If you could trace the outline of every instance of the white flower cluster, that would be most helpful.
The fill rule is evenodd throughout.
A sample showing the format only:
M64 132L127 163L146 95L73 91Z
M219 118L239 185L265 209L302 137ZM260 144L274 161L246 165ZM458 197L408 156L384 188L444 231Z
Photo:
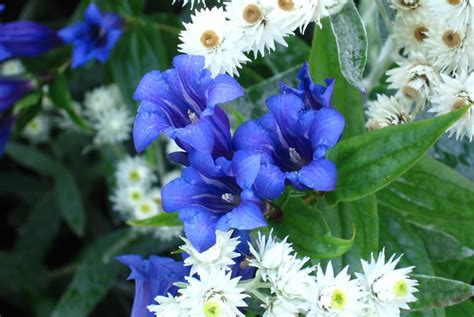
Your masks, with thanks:
M44 113L40 113L30 120L25 127L22 132L22 136L26 138L29 141L34 144L42 143L48 141L50 137L51 128L51 120L49 116Z
M237 264L236 260L239 256L235 249L239 243L238 238L232 238L232 232L224 232L216 231L216 245L203 252L199 252L186 240L181 249L189 254L184 264L191 267L191 273L186 279L188 283L178 283L179 290L176 298L171 295L155 297L159 305L151 305L147 308L157 316L244 316L242 310L247 306L246 299L250 298L262 302L262 306L265 310L263 317L294 317L300 314L312 317L390 317L400 316L400 309L409 309L408 303L416 301L413 293L417 292L417 282L408 276L414 267L395 269L400 259L393 256L386 262L383 250L376 260L372 257L370 261L362 261L363 271L354 279L348 274L348 266L336 275L330 261L324 272L320 265L310 267L308 258L299 259L287 239L278 242L271 234L267 237L259 234L255 247L250 245L251 255ZM236 264L241 268L256 268L255 278L242 281L240 276L232 278L230 266Z
M136 156L137 157L127 157L118 163L115 175L116 185L113 193L110 198L113 205L113 210L119 213L123 219L130 220L141 220L149 218L163 212L161 202L161 189L153 187L154 182L156 182L157 178L149 166L144 158ZM142 230L146 233L151 233L156 237L162 240L170 240L180 235L182 230L181 227L161 227L151 230Z
M130 137L133 120L116 85L109 85L96 88L86 93L84 102L85 110L85 115L92 125L96 133L94 140L97 145L119 143L128 140Z
M21 61L17 59L10 59L0 64L0 74L3 76L14 76L21 75L25 72L25 68Z
M370 130L411 121L425 109L436 115L442 115L465 106L472 106L474 102L474 1L466 0L449 1L443 0L392 0L393 6L397 11L394 28L393 36L403 55L397 57L397 67L387 71L389 88L397 91L395 97L379 96L377 101L370 102L367 113L369 118L367 126ZM474 137L474 108L470 107L465 116L452 127L449 131L450 136L455 134L457 139L467 137L471 142Z
M205 56L205 65L211 72L214 77L222 73L226 73L238 75L238 68L250 60L246 54L253 52L254 57L263 56L265 52L275 50L276 43L287 46L285 37L293 35L298 28L303 32L310 23L315 22L319 24L320 19L340 11L348 0L232 0L224 2L222 7L204 8L196 12L191 18L191 22L184 24L185 30L180 33L180 38L182 42L179 47L180 51L187 54ZM188 0L184 0L184 4L188 4ZM191 7L195 1L191 0ZM197 3L205 2L198 0Z

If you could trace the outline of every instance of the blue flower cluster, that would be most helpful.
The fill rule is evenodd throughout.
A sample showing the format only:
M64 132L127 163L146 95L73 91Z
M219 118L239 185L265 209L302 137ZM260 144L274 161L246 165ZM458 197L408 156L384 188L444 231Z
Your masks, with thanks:
M137 150L142 151L163 133L175 141L184 151L170 155L171 159L184 165L182 176L163 187L162 195L163 208L169 212L177 212L184 225L186 236L198 250L205 251L215 243L215 230L226 231L230 229L249 230L266 226L265 214L268 210L268 201L278 198L284 190L285 185L291 185L300 190L330 191L335 189L337 178L336 166L325 158L327 151L337 143L343 131L345 123L343 116L332 107L331 103L334 81L327 81L328 87L312 83L307 63L299 74L300 84L296 90L282 83L281 94L268 98L267 105L270 112L259 119L246 122L231 137L229 119L219 105L233 100L243 95L243 88L229 75L220 75L213 80L209 71L204 68L203 57L180 55L173 60L174 68L163 72L154 71L145 75L135 92L135 99L141 101L134 127L134 139Z

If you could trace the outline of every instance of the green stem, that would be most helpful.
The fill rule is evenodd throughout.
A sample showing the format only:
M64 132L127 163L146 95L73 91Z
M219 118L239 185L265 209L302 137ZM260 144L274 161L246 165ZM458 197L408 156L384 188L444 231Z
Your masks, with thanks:
M381 15L383 19L387 29L391 34L392 32L392 22L390 18L390 16L384 3L383 0L375 0L378 7Z
M367 88L369 93L383 76L388 68L392 64L393 60L393 54L395 47L395 42L391 36L386 40L384 45L380 51L379 56L376 61L373 65L372 69L368 76L364 80L364 84Z

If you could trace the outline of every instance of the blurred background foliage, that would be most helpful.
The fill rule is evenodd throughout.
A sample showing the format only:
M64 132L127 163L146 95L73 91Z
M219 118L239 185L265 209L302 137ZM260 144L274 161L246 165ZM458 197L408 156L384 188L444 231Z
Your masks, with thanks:
M154 254L167 254L178 247L179 241L163 242L153 238L136 235L113 215L109 198L117 156L114 147L90 148L91 135L80 117L73 117L78 129L54 130L49 143L33 146L21 139L19 131L0 162L0 316L129 316L135 286L125 280L129 270L118 264L113 257L123 253ZM170 67L172 58L177 54L178 35L182 20L188 21L190 7L172 6L170 0L97 0L97 4L102 10L118 13L127 20L127 27L107 64L90 63L79 70L55 73L70 57L70 47L61 47L39 58L21 60L29 71L41 74L55 74L48 93L54 102L70 112L72 100L82 101L85 92L95 87L110 83L117 83L131 113L135 114L137 105L132 99L133 92L142 75L153 69L163 70ZM245 66L238 81L247 89L247 97L227 107L231 112L237 110L245 116L256 116L262 111L265 98L277 92L279 80L294 83L298 70L309 55L312 32L309 28L304 36L288 38L289 48L279 47L276 52ZM7 7L2 16L2 22L18 20L33 20L58 29L82 17L82 11L91 1L33 0L26 1L11 0L4 2ZM434 156L474 181L474 144L454 142L445 138L435 147ZM453 260L430 267L428 271L470 283L474 275L474 264L464 265L463 261ZM41 110L41 91L26 100L21 112L24 121L16 124L21 127ZM145 155L157 163L157 170L170 169L162 160L164 144L159 144ZM369 28L369 43L375 52L383 36L384 30ZM468 302L455 309L452 316L464 316L461 310L472 311L473 302ZM369 50L368 73L376 55ZM424 244L418 232L412 231L416 243ZM386 89L386 85L379 85L367 96ZM129 142L125 151L133 155L133 145Z

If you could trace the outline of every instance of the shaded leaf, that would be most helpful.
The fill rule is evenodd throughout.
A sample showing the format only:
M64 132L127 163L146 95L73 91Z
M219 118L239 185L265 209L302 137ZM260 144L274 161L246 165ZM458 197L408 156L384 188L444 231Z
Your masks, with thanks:
M171 227L182 226L182 222L178 219L178 213L173 213L163 212L157 215L146 219L129 221L128 224L133 226L142 227L158 227L167 226Z

